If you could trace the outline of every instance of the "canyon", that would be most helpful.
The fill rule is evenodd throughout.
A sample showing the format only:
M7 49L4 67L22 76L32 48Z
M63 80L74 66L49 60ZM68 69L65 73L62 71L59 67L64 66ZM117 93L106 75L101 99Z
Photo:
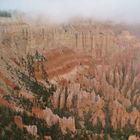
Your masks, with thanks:
M104 23L92 22L87 21L75 22L64 24L34 24L21 18L0 18L0 112L5 112L2 110L7 110L5 116L7 112L12 116L7 126L4 126L4 130L0 126L0 137L4 138L5 134L9 133L12 137L12 127L10 131L8 128L12 125L18 129L23 131L23 139L27 139L26 135L30 137L30 139L53 140L128 140L136 140L140 139L140 54L140 39L130 32L125 30L116 30L111 25L109 26ZM0 121L4 115L0 114Z

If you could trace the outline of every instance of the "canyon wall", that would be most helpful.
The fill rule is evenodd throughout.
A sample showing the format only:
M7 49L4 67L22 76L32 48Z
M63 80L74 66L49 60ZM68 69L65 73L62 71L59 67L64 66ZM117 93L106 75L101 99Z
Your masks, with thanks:
M98 26L99 25L89 24L81 24L83 23L76 25L72 24L60 25L32 25L29 23L21 20L5 18L5 19L1 20L0 25L0 44L1 44L8 47L8 49L14 50L16 54L17 52L23 54L23 52L28 53L26 52L32 51L35 49L48 49L58 47L72 47L78 49L84 49L84 51L90 52L92 56L97 56L99 57L107 55L111 52L116 45L116 38L115 40L116 35L115 34L111 29Z

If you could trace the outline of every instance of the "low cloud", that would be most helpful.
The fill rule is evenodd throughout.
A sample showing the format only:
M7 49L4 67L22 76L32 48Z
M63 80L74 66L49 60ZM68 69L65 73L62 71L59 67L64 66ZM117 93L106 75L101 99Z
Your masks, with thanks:
M135 1L129 0L0 0L0 9L7 9L18 10L26 12L28 14L36 15L40 15L48 17L50 19L62 22L74 17L93 18L100 20L108 20L116 22L133 23L140 23L140 15L139 17L140 10L139 5L140 7L140 0L133 0Z

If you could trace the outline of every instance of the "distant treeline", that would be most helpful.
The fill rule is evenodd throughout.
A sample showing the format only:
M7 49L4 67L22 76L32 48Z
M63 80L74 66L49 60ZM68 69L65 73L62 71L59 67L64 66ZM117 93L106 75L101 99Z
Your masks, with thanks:
M6 11L1 11L0 9L0 17L12 17L12 14L10 12Z

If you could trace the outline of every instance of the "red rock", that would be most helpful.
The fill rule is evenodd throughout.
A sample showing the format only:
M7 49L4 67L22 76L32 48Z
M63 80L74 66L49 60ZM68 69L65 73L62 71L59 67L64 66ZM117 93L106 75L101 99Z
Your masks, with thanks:
M45 135L44 140L52 140L51 136L46 136Z
M76 132L75 123L75 119L71 117L67 118L63 117L62 119L59 119L59 122L62 133L65 134L67 133L67 129L68 130L74 133Z
M22 119L20 116L15 116L14 119L15 124L20 128L23 128L23 124Z

